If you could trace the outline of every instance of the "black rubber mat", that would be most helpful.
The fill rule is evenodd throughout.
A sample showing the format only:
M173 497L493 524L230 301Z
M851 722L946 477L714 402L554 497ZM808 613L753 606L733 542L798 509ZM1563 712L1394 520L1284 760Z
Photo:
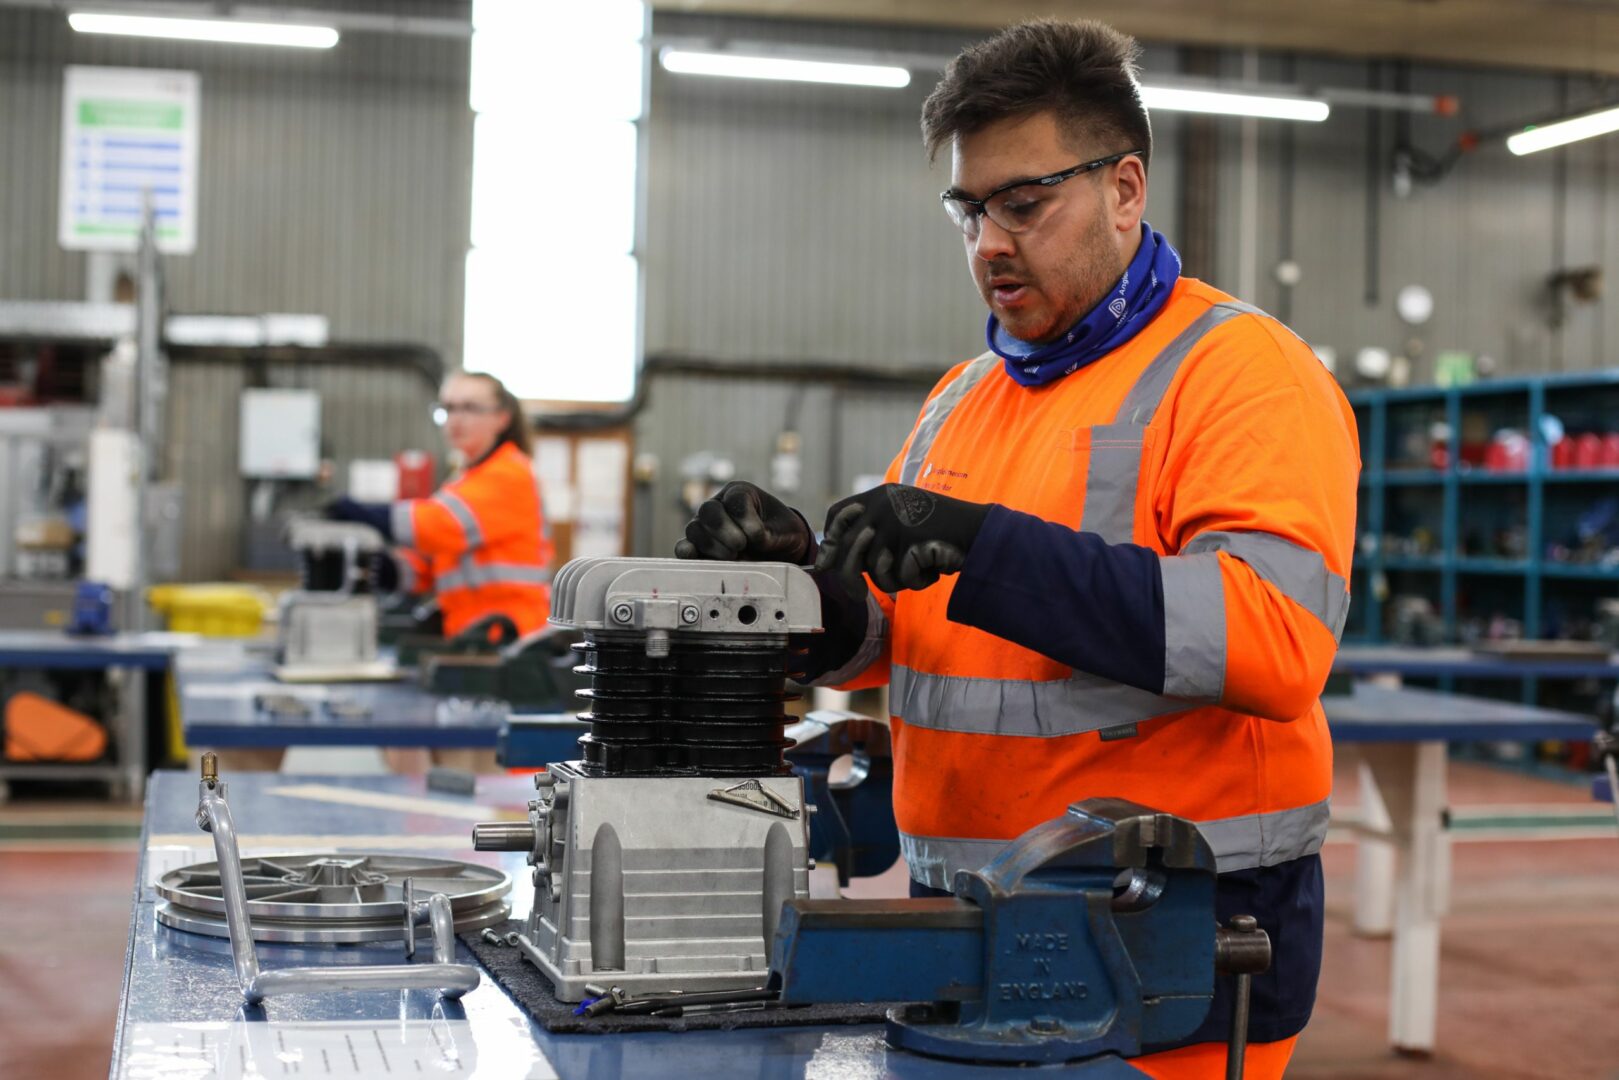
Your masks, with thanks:
M492 944L481 937L481 933L460 935L488 973L541 1025L553 1033L605 1034L621 1032L711 1030L784 1026L822 1026L881 1023L894 1003L823 1004L805 1006L754 1008L737 1011L706 1012L677 1017L602 1014L594 1017L574 1016L575 1004L558 1002L550 980L515 947ZM522 929L522 922L515 920L494 929L500 934Z

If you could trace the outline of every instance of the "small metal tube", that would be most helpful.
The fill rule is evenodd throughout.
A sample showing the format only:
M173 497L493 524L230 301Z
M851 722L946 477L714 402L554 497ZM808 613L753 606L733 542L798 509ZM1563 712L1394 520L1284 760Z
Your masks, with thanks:
M452 908L448 897L441 893L433 893L427 903L433 936L434 964L451 965L454 959L454 921Z
M494 822L474 824L472 831L472 842L474 850L485 851L530 852L536 844L536 834L532 824L526 822Z
M260 975L249 917L246 908L246 896L233 820L221 789L204 780L198 813L199 823L212 834L221 884L234 970L242 993L249 1004L257 1004L263 997L256 989Z

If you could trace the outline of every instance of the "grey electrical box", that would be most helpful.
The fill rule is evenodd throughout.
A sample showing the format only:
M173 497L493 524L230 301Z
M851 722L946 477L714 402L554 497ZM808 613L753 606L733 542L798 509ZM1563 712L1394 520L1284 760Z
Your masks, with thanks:
M240 471L242 476L257 479L313 479L317 475L320 459L320 396L316 391L284 389L249 389L242 392L240 407Z

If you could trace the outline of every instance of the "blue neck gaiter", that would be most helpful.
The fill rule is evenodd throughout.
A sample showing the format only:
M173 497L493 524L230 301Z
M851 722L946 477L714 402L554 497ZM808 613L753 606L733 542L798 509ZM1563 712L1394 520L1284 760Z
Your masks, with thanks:
M1127 342L1153 319L1166 302L1180 274L1181 259L1168 241L1143 221L1141 243L1128 268L1103 300L1056 341L1042 345L1025 342L1004 331L993 313L987 318L986 337L989 348L1002 357L1007 374L1022 386L1042 386L1066 376Z

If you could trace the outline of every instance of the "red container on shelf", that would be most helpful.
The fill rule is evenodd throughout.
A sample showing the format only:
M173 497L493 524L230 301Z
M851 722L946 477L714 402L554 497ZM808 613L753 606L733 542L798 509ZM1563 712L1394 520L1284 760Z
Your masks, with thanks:
M1593 470L1601 467L1602 453L1602 437L1594 433L1585 433L1575 438L1574 468L1582 470Z
M1614 469L1619 468L1619 432L1609 432L1602 437L1602 446L1600 458L1601 466L1606 469Z
M1576 452L1575 439L1571 437L1565 437L1551 448L1551 467L1556 470L1563 470L1575 468Z
M1521 472L1526 471L1528 466L1529 440L1518 432L1506 432L1499 435L1489 444L1484 456L1483 465L1486 471L1506 473Z
M419 450L405 450L397 453L394 458L398 473L398 499L429 498L435 489L434 463L431 455Z

